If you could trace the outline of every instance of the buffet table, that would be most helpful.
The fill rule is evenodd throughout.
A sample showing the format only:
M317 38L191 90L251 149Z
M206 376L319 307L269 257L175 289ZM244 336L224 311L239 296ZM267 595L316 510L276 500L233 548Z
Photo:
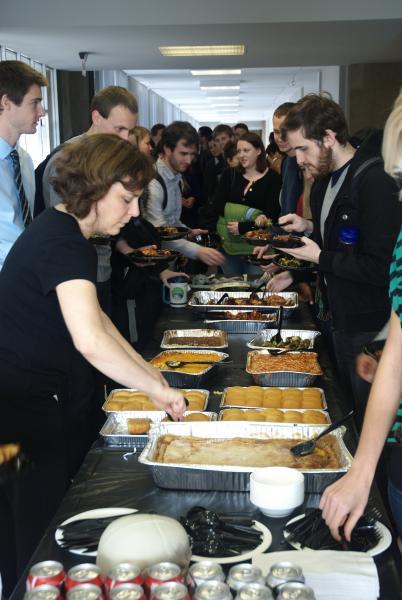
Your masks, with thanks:
M265 517L250 502L248 492L199 492L167 490L156 487L147 466L138 463L138 453L131 448L108 447L99 439L87 455L82 466L31 560L31 564L50 559L61 561L67 569L76 564L95 560L75 555L58 547L54 539L54 533L57 526L67 518L87 510L106 507L130 507L146 512L150 511L176 517L183 515L193 506L200 505L220 512L249 512L272 531L273 541L268 551L289 550L289 546L282 542L282 528L290 517L275 519ZM245 371L247 349L246 343L255 335L229 334L229 352L231 364L213 369L201 386L211 391L208 409L217 411L221 396L217 392L221 392L224 387L236 385L253 385L253 380ZM395 600L400 597L401 585L398 574L402 572L400 555L394 541L390 548L375 559L380 578L382 600ZM146 351L146 357L150 358L159 352L164 329L194 328L203 326L188 308L167 308L161 316ZM331 416L333 420L344 414L349 408L336 382L332 366L319 338L317 346L324 374L315 385L324 388ZM315 329L308 307L303 304L285 325L295 329ZM12 600L21 600L24 596L26 572L11 596ZM345 440L352 454L356 444L356 436L353 427L349 425ZM374 489L372 501L382 512L385 524L390 527L379 495ZM317 506L319 498L315 496L306 496L307 506Z

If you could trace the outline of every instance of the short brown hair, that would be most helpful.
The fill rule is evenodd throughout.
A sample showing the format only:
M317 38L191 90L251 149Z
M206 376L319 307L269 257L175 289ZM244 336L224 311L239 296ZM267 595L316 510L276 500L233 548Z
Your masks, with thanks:
M10 61L0 61L0 98L5 95L17 106L21 105L24 97L30 89L32 85L45 86L49 85L46 78L41 73L25 63L18 61L8 60Z
M273 115L275 117L280 118L287 115L290 110L295 106L295 102L285 102L277 107L274 112Z
M114 183L119 182L130 192L146 186L155 174L150 159L129 143L112 134L94 134L84 136L81 140L71 143L67 143L60 152L54 162L56 174L51 180L51 184L66 206L68 212L79 218L84 218L89 214L92 204L103 198Z
M134 114L138 114L138 105L137 100L133 93L121 86L108 86L97 92L92 99L90 108L91 112L97 110L103 118L108 119L111 110L117 106L124 106L131 112Z
M230 138L233 138L233 132L232 128L228 125L224 124L218 124L213 130L213 136L214 138L219 135L223 134L227 134Z
M247 132L240 137L237 143L241 141L246 141L257 149L261 150L260 154L257 158L256 164L256 168L258 172L262 173L266 170L268 166L267 161L264 144L261 138L258 134L251 132ZM244 172L244 168L240 167L240 171Z
M314 140L318 142L322 142L326 134L326 130L331 130L335 133L337 141L342 145L346 145L349 138L348 129L345 116L340 106L326 95L308 94L300 99L288 113L281 129L286 138L286 132L302 129L303 135L306 139Z

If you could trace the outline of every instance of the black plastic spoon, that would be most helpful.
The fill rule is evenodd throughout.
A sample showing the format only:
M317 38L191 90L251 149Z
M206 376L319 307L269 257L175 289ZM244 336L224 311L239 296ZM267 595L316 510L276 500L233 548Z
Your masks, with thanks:
M336 421L326 428L320 433L312 439L302 442L290 448L290 450L294 455L299 456L305 456L312 453L315 450L318 440L325 435L333 431L342 425L346 421L352 417L354 413L353 409L347 415Z

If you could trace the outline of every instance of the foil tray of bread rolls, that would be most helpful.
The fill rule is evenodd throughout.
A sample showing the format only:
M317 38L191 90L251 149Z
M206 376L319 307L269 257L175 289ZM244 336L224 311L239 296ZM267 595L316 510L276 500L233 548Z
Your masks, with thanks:
M171 489L229 491L249 491L250 473L256 469L252 467L224 465L162 463L157 461L158 443L159 438L166 435L203 437L207 440L242 438L273 439L294 439L296 444L298 440L307 439L321 432L325 425L310 425L304 424L218 421L207 423L160 423L153 426L150 432L148 441L139 458L139 462L146 465L150 468L154 481L159 487ZM307 493L321 493L325 487L339 478L351 467L352 456L346 447L342 438L345 431L344 427L332 433L335 439L340 468L307 470L303 472L305 476L305 488Z
M330 424L331 420L328 412L316 409L292 409L270 408L225 408L218 414L218 420L223 421L252 421L278 423L298 423L326 425Z
M139 448L143 448L147 443L150 430L153 425L166 421L171 422L164 411L133 411L129 413L110 414L100 431L100 435L107 445L116 446L127 446ZM184 422L193 422L197 421L202 422L215 421L218 415L214 412L186 411L184 414ZM179 422L174 422L173 426Z
M310 387L290 387L282 386L278 387L246 386L235 386L224 388L220 404L220 408L265 408L288 409L303 409L326 410L327 404L324 392L322 388Z
M124 413L130 413L138 411L157 412L161 412L153 404L150 399L146 394L135 389L116 389L111 391L102 407L103 411L107 414ZM194 388L182 390L182 391L188 402L188 411L204 411L207 407L210 391L205 389Z

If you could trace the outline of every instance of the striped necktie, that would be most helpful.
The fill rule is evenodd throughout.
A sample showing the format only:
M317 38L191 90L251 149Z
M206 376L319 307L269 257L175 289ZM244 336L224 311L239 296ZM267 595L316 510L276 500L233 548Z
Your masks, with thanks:
M25 193L22 181L20 163L18 152L15 149L9 153L12 160L14 171L14 177L15 181L20 202L24 227L26 227L31 223L32 219L28 202Z

